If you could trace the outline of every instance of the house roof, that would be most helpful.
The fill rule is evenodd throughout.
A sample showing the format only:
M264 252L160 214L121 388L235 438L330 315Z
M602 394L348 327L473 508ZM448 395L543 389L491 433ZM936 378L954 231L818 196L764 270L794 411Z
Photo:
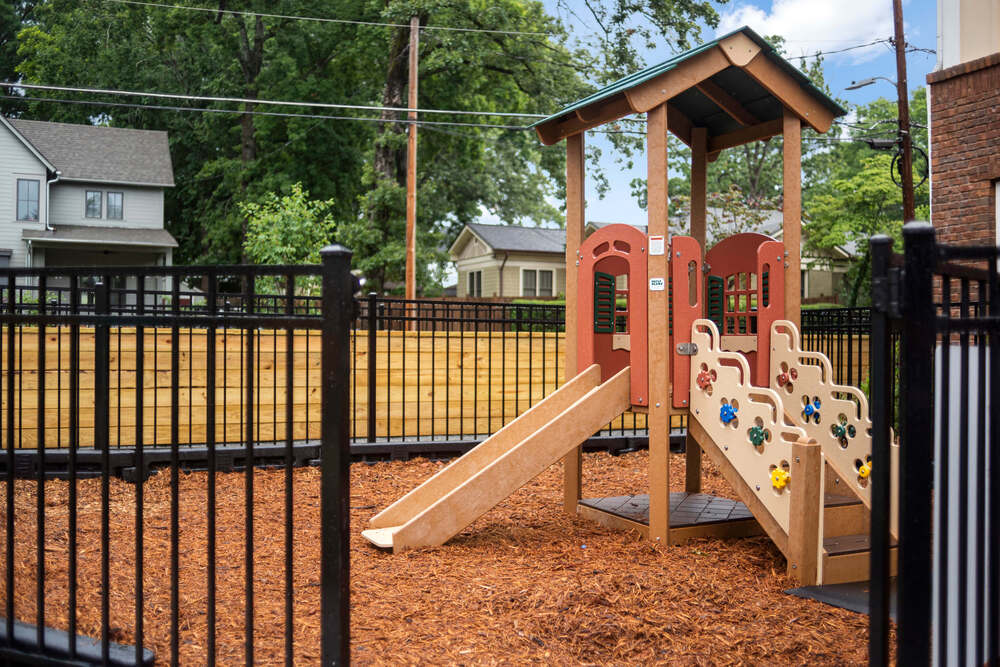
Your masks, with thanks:
M61 180L102 182L167 187L175 185L166 132L13 119L6 119L28 145L61 173Z
M465 227L495 251L560 253L565 253L565 230L559 229L532 227L526 227L515 225L493 225L477 223L469 223Z
M780 123L785 107L791 110L815 130L825 133L834 117L845 115L847 111L817 87L799 70L787 61L767 42L750 28L744 27L625 77L533 124L543 144L552 144L563 138L634 113L643 113L663 103L668 103L668 123L672 132L690 145L692 127L707 127L709 152L782 133Z
M141 228L99 227L72 225L61 225L52 230L42 229L22 230L22 239L40 243L95 245L110 246L138 246L172 248L179 245L171 234L162 228Z

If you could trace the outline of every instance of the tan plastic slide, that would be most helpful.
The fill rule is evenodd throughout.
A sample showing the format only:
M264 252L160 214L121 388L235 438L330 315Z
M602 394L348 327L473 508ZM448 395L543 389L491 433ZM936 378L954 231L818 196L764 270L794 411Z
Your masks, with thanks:
M465 455L455 461L370 520L369 527L361 535L377 546L399 552L408 548L441 545L572 450L628 408L630 396L630 371L628 366L602 384L600 366L592 365Z

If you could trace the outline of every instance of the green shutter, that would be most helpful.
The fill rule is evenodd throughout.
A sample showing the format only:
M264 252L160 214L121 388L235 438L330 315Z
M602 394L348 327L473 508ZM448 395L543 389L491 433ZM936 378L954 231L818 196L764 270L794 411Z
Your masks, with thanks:
M708 318L714 322L721 332L723 325L723 305L724 279L720 276L708 275Z
M594 333L614 333L615 315L615 276L600 272L595 272L594 277Z
M762 298L762 308L765 308L769 306L769 272L765 271L761 276Z
M673 290L672 275L668 279L668 333L671 337L673 334Z

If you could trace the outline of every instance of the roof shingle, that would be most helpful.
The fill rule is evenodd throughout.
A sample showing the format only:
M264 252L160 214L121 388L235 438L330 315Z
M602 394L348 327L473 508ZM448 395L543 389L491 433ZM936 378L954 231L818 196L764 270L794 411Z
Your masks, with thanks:
M7 119L13 127L68 180L81 180L168 187L174 186L173 172L166 132L13 119Z
M470 223L466 226L495 250L507 251L563 253L565 249L565 231L561 229L530 227L523 227L515 225L492 225L477 223Z

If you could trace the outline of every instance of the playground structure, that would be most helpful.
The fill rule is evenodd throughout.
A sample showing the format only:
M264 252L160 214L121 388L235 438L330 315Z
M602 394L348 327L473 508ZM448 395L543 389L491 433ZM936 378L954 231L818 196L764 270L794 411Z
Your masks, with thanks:
M868 532L871 501L871 421L863 392L834 383L828 358L801 350L798 334L800 303L801 124L823 133L844 111L746 27L614 83L534 125L543 144L567 140L566 383L487 440L371 519L364 536L378 546L395 550L442 544L557 460L564 460L564 510L615 528L636 530L652 541L675 545L693 537L767 534L787 558L789 575L804 584L835 583L868 579ZM706 168L720 150L783 135L783 232L780 240L749 232L721 240L706 252ZM607 225L584 240L584 132L634 113L647 114L648 233L626 225ZM580 442L627 409L648 414L649 492L608 498L583 498ZM667 235L667 130L691 148L691 235ZM669 420L674 413L688 415L685 492L669 492ZM701 452L716 464L742 502L701 494Z

